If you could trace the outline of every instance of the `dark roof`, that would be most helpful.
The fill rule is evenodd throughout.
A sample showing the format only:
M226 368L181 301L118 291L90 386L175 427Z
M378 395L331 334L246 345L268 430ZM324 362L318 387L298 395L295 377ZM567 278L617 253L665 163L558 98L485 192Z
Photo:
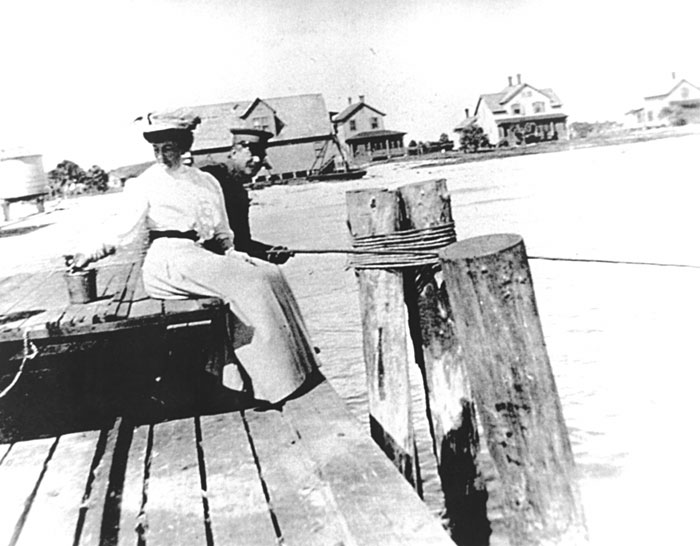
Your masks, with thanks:
M669 95L675 91L678 87L684 83L696 89L700 90L699 88L690 82L685 79L681 79L676 83L672 86L670 90L664 93L643 97L646 99L660 98L665 97Z
M372 139L390 136L404 136L406 132L387 130L376 130L374 131L370 131L362 132L345 139L346 142L352 142L362 140L372 140Z
M506 111L503 105L509 101L527 87L529 87L545 95L550 99L552 108L561 106L561 102L555 92L550 88L539 89L525 83L514 86L508 86L498 93L482 94L479 98L475 112L477 111L483 99L488 108L494 113L505 113Z
M479 119L475 116L471 116L471 117L466 118L456 126L453 130L453 131L458 132L463 130L472 125L476 124L478 120Z
M332 133L332 128L323 96L319 93L262 99L258 98L252 101L239 101L189 107L203 120L195 132L193 151L223 148L231 145L230 127L236 126L236 117L246 117L258 103L263 102L272 109L283 124L281 131L271 139L271 143L313 137L324 136Z
M373 107L362 101L348 105L343 111L333 116L332 120L335 122L342 122L348 119L363 107L366 107L370 109L383 116L387 115L386 114Z

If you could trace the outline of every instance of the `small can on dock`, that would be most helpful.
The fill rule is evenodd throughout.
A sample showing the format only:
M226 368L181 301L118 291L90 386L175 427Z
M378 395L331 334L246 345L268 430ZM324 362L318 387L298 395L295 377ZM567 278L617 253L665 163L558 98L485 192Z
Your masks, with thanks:
M96 270L92 268L80 270L68 270L64 275L68 291L69 299L70 303L88 303L96 299Z

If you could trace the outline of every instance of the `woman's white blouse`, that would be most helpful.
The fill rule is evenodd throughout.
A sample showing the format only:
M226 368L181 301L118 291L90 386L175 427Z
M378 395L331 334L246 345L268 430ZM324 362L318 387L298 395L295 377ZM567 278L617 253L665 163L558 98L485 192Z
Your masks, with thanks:
M233 241L233 233L229 226L221 187L214 177L195 168L183 165L174 170L166 169L157 163L138 177L126 182L117 213L106 224L99 243L103 245L121 246L132 242L144 226L150 230L164 231L169 230L186 231L195 230L202 241L217 237Z

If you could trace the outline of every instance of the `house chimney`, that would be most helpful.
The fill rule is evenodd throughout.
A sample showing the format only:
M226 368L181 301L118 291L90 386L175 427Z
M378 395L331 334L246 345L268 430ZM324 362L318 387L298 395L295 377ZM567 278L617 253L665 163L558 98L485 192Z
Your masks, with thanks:
M512 76L508 76L508 86L511 87L512 85Z
M469 109L467 108L465 108L465 115L468 120L469 117Z
M348 97L348 105L351 105L352 103L352 97Z
M521 83L521 74L518 73L517 76L517 84L520 85Z
M359 101L362 103L366 102L365 101L365 96L363 95L359 95Z
M675 82L676 77L676 73L674 72L672 72L672 80L674 80Z

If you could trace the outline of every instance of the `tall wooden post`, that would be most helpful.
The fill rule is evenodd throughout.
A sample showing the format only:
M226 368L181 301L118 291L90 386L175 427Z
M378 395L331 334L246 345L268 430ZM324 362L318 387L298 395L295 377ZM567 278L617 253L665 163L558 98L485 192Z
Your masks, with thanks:
M441 261L457 333L465 351L467 365L490 452L498 469L504 493L503 512L512 546L551 544L585 544L586 528L574 476L574 460L551 367L546 350L524 243L519 235L500 234L473 238L453 244L441 251Z
M416 449L411 417L410 388L408 371L407 322L404 300L403 278L400 270L370 269L360 269L357 273L359 287L363 334L363 347L367 376L371 436L420 494L421 489ZM398 196L395 192L380 189L347 192L348 225L353 236L358 237L391 233L399 228Z
M464 354L454 331L454 323L441 271L439 265L414 268L405 271L405 295L417 361L421 369L425 385L428 415L445 503L445 510L453 540L460 545L487 544L490 529L486 511L487 492L477 465L479 445L475 406L468 379ZM445 179L439 179L406 185L398 188L403 207L402 229L424 229L452 223L451 203Z

